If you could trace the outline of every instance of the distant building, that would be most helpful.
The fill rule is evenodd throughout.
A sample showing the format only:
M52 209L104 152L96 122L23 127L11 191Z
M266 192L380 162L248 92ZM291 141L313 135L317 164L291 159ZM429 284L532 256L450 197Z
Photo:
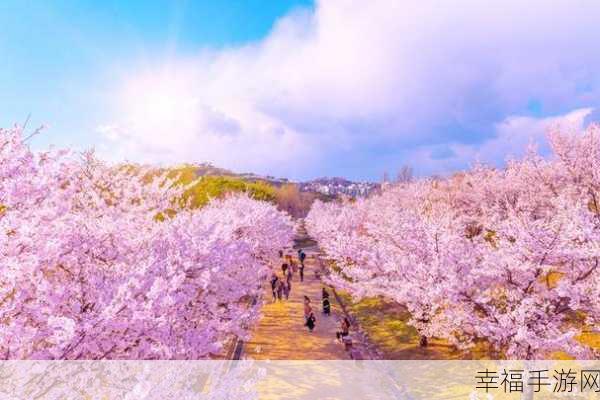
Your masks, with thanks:
M321 178L311 181L299 183L301 191L314 192L329 196L335 196L344 195L352 197L367 197L375 191L379 191L380 185L376 183L366 182L352 182L342 178Z

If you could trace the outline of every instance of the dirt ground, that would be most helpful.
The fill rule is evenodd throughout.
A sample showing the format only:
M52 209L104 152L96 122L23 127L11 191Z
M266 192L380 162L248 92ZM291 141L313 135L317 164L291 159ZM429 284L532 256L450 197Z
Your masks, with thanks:
M265 304L262 310L263 316L253 331L251 339L244 344L243 358L259 360L325 360L348 359L349 355L344 349L343 345L336 340L335 333L339 329L340 309L332 293L329 294L332 307L331 315L327 316L322 313L321 292L323 285L319 277L314 273L318 271L316 259L316 253L314 249L306 249L307 258L305 262L304 282L300 282L299 273L294 274L292 281L292 290L288 300L272 301L270 282L265 283ZM317 320L315 328L312 333L304 326L303 307L304 295L309 296ZM288 254L297 257L296 250L289 250Z

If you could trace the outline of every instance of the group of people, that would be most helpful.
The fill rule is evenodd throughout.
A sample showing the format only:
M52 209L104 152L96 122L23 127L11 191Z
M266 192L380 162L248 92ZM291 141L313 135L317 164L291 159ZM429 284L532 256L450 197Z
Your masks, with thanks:
M305 327L306 325L311 333L313 331L316 323L316 318L311 306L311 301L308 296L304 296L304 309ZM340 329L336 333L336 338L347 347L351 345L349 340L349 332L351 324L347 317L343 317L340 321ZM327 316L331 315L331 304L329 298L329 293L326 288L322 288L322 311L323 315Z
M272 290L273 301L282 300L285 298L287 300L291 291L291 277L284 275L285 279L281 278L274 273L273 273L270 281Z
M280 278L274 271L270 279L273 301L288 299L292 288L292 279L294 274L299 271L300 282L303 282L304 278L304 264L306 257L306 255L302 249L298 249L298 257L300 264L299 266L291 256L287 255L284 256L283 250L279 251L280 258L285 259L281 266L282 274Z
M298 253L299 266L290 255L284 255L283 249L278 253L283 260L281 267L283 276L279 277L274 271L271 278L271 285L273 301L280 301L284 299L289 299L292 286L292 279L295 273L299 272L300 283L304 281L304 272L306 256L305 252L299 248ZM313 332L316 325L316 317L311 304L311 300L308 296L304 295L304 325L308 328L309 332ZM349 336L350 322L345 316L340 322L340 328L336 333L336 338L340 341L346 343L345 339ZM330 295L326 288L322 288L322 314L325 316L331 316L331 308Z
M304 296L304 309L305 327L306 325L311 333L315 326L316 318L312 309L311 305L311 301L308 296ZM329 299L329 294L325 287L322 290L322 311L325 316L329 316L331 312L331 305Z

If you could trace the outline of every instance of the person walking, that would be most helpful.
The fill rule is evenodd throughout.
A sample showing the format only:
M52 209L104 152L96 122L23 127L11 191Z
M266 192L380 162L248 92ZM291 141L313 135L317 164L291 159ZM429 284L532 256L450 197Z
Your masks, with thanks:
M304 253L304 251L300 249L299 254L299 259L302 266L304 266L304 262L306 258L306 253Z
M314 313L310 304L311 302L309 297L305 295L304 298L304 313L305 323L304 325L308 327L309 331L312 332L315 326L316 318L315 319Z
M310 304L311 302L309 297L305 295L304 294L303 307L304 311L304 315L305 321L312 310L312 308Z
M329 294L325 287L322 290L322 299L323 313L327 316L329 316L331 311L331 305L329 299Z
M337 339L343 341L343 339L349 335L350 322L349 322L348 318L345 317L341 320L340 325L340 331L337 331L336 334Z
M284 287L284 283L282 279L278 279L276 287L277 298L278 300L282 300L283 291Z
M315 327L316 322L316 318L311 308L308 316L306 320L306 325L311 333L312 333Z
M329 298L326 298L322 300L323 306L323 314L327 316L329 316L331 312L331 307L330 303Z
M291 284L290 282L286 280L286 282L283 282L283 290L282 288L283 294L286 300L289 300L289 296L291 291Z
M283 275L284 278L286 275L286 273L289 267L287 263L283 263L281 266L282 271Z
M304 264L302 261L299 267L299 271L300 281L303 282L304 276Z
M278 278L276 274L274 273L273 272L270 282L272 290L273 301L275 301L277 299L276 294L276 290Z
M305 310L308 305L310 307L311 300L310 299L308 296L304 295L304 299L303 299Z

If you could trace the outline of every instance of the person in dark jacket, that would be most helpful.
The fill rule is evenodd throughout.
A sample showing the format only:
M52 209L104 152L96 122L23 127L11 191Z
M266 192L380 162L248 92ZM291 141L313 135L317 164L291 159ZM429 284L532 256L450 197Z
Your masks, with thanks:
M323 313L327 316L329 316L331 312L331 307L330 303L329 298L325 298L322 300L323 306Z
M299 260L302 266L304 266L304 262L306 258L306 255L303 250L300 250L299 253Z
M311 308L311 310L306 320L306 326L308 327L309 331L309 332L313 332L314 328L315 328L316 318L314 314Z
M322 290L322 300L323 312L326 316L330 315L331 309L331 305L329 299L329 294L325 287Z
M274 302L277 298L276 290L278 278L276 274L274 273L273 272L270 282L272 290L273 300Z
M300 281L303 282L304 274L304 264L302 261L299 267L299 271Z

